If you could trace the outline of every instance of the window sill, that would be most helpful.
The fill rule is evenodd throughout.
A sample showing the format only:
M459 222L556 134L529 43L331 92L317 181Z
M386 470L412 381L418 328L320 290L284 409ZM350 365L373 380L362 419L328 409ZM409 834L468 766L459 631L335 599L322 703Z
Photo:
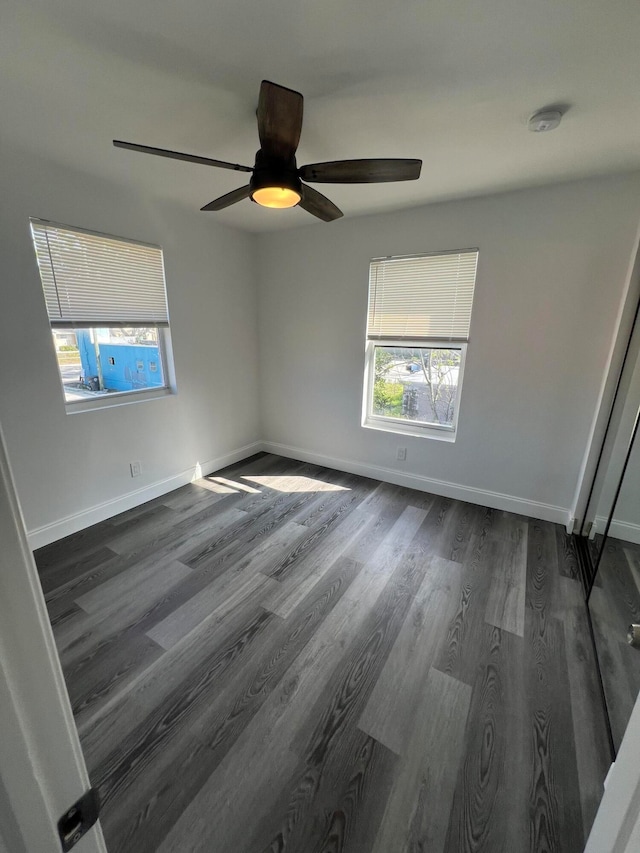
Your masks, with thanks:
M175 394L174 390L170 388L165 387L161 388L133 392L115 393L79 401L69 402L65 402L65 408L68 415L101 409L117 407L141 402L160 399Z
M371 419L367 419L362 424L362 428L371 429L402 435L409 435L415 437L432 439L452 443L456 441L456 436L455 431L451 430L427 427L423 427L406 423L392 423L385 421Z

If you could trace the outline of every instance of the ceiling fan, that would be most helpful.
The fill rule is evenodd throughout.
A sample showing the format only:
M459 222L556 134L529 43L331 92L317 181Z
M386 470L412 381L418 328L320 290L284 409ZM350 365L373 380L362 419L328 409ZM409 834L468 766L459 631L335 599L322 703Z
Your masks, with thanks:
M422 161L418 159L357 159L309 164L298 168L295 156L301 133L303 113L303 96L294 90L263 80L261 84L257 115L260 149L257 153L253 167L117 140L113 141L114 146L150 154L238 171L252 173L249 184L221 196L203 207L202 211L218 211L248 197L262 206L274 208L286 208L298 205L311 214L325 221L331 221L343 216L342 211L325 196L303 182L334 183L371 183L419 179Z

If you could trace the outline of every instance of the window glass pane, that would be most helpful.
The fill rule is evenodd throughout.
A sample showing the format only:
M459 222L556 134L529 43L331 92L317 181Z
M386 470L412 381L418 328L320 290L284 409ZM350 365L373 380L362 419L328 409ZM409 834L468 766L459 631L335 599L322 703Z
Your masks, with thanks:
M166 386L161 349L162 341L157 328L104 328L95 327L79 329L56 329L52 332L66 403L116 393L124 393Z
M376 346L374 354L373 386L371 408L371 415L419 423L438 425L453 428L458 394L459 377L461 362L461 350L456 348L407 347L396 346Z

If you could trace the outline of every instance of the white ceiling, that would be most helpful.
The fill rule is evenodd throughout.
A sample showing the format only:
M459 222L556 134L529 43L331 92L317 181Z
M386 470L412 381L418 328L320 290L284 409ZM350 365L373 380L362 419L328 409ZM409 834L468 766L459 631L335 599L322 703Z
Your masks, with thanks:
M306 112L297 163L359 157L420 157L425 162L418 182L362 186L317 186L350 216L593 174L640 168L640 4L635 0L379 0L17 0L2 0L0 35L0 130L4 141L80 171L132 186L154 197L171 199L194 209L246 182L242 174L113 149L113 137L251 165L258 145L255 112L262 77L303 92ZM253 232L313 223L303 210L268 211L246 200L223 212L200 214ZM561 103L568 109L560 129L546 135L527 132L527 118L536 108Z

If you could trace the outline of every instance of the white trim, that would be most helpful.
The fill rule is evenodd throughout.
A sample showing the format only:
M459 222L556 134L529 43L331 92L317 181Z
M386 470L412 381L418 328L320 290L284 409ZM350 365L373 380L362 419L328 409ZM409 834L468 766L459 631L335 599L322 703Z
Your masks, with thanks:
M0 430L0 626L0 824L3 828L3 842L11 844L10 850L44 853L59 853L61 847L57 832L57 820L88 788L90 784L35 564L26 539L23 521ZM107 853L99 823L85 835L79 848L88 853Z
M262 443L262 450L286 457L308 462L434 494L511 512L565 525L570 521L569 509L495 492L475 488L383 467L346 459L337 458L295 447L268 441Z
M29 546L34 550L174 490L199 478L262 451L316 464L431 493L561 524L568 528L571 521L570 511L566 508L496 492L467 486L394 469L330 456L301 448L268 441L256 441L149 485L34 529L28 532Z
M456 438L454 431L444 428L436 426L428 426L420 427L412 425L414 422L404 422L398 419L384 418L372 416L360 425L365 429L370 429L392 433L399 435L404 434L419 438L425 438L454 443Z
M103 502L80 512L72 514L49 524L28 531L29 546L34 550L153 499L189 483L198 478L237 462L262 450L264 445L259 441L244 446L203 463L199 463L188 469L119 497Z
M608 536L634 544L640 544L640 525L632 522L618 521L613 519L609 528ZM596 516L591 533L591 539L595 534L604 533L607 521L607 516Z
M605 790L584 853L636 853L640 837L640 696L636 702L615 763L611 768L607 777Z
M160 399L178 393L169 386L161 386L147 389L109 394L102 394L81 400L69 401L64 402L66 414L71 415L92 411Z
M591 508L586 505L592 482L598 473L597 469L599 453L604 440L610 408L614 403L614 393L619 374L623 366L623 358L631 330L640 292L640 228L638 228L620 300L606 364L600 385L598 399L577 481L571 509L572 516L583 519L583 524L593 520L585 514Z
M427 438L455 443L462 390L468 341L444 343L435 339L419 341L415 340L388 340L380 341L368 338L365 347L365 363L363 393L363 402L361 426L365 428L410 435L421 438ZM375 370L374 365L376 347L394 347L419 348L458 349L461 355L458 377L457 394L452 427L374 415L372 411L373 403L373 391Z

